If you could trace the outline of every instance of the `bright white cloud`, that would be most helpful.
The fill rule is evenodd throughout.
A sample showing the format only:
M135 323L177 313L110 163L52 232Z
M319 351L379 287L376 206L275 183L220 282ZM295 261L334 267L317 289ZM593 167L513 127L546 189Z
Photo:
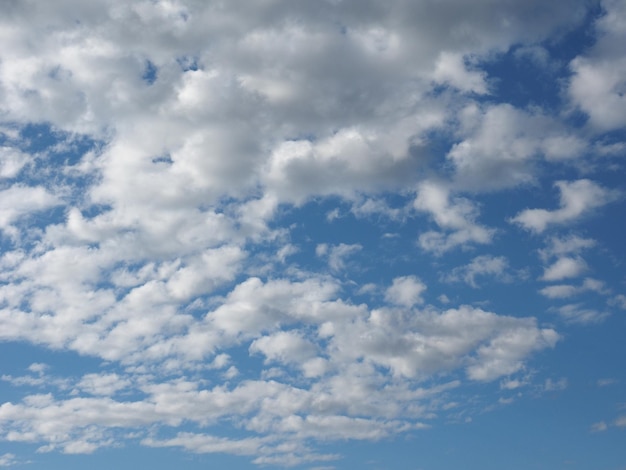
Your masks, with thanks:
M545 269L541 279L545 281L556 281L568 278L577 277L587 269L587 264L581 258L576 258L562 257L550 266Z
M430 231L420 234L419 243L424 250L440 254L457 247L473 243L486 244L490 243L495 231L475 223L478 213L477 206L467 199L459 197L451 197L449 189L444 185L430 181L425 181L419 186L414 204L415 209L429 213L443 232Z
M0 21L0 231L0 340L50 349L77 361L76 372L57 376L54 364L33 363L23 375L13 372L1 375L4 386L17 388L18 397L0 405L0 440L37 445L39 452L92 453L101 448L132 444L246 456L259 466L306 465L339 459L338 454L317 452L316 444L350 439L375 441L429 427L428 422L472 412L460 390L469 383L501 381L503 390L517 390L531 378L514 379L537 352L555 347L561 335L532 316L536 309L504 315L470 305L435 276L451 265L443 281L462 281L472 286L513 279L507 255L483 254L466 263L450 256L512 236L510 228L496 227L508 206L485 212L473 196L534 183L576 161L580 170L588 153L620 154L620 143L590 137L562 120L562 113L501 103L494 78L482 67L512 49L547 70L555 70L548 50L555 36L581 24L587 12L584 1L389 2L350 0L313 3L282 0L248 2L66 0L58 2L8 2ZM604 51L609 41L603 38L572 62L568 92L573 104L588 112L593 131L620 127L621 50ZM550 226L574 221L615 198L603 184L584 179L558 183L562 204L557 210L528 209L511 220L538 234ZM579 276L587 268L579 253L597 243L585 237L553 237L541 255L545 266L542 281L559 281ZM581 292L611 293L607 282L589 278L578 285L550 285L539 291L548 298L565 298ZM594 308L574 303L555 310L568 323L596 323L608 316ZM608 14L596 23L608 38L621 38L623 10L617 1L604 3ZM15 466L22 461L9 452L0 457L0 466ZM428 303L428 291L445 307ZM475 101L490 92L489 105Z
M470 103L459 114L461 141L455 144L447 155L455 170L454 179L458 187L475 191L495 190L535 182L535 164L540 157L550 160L565 160L578 158L587 146L586 141L568 131L552 119L539 113L531 113L520 110L508 104L503 104L482 108Z
M419 280L416 276L405 276L401 277L393 278L393 284L386 290L385 297L386 300L392 303L409 308L413 307L414 305L424 303L421 294L427 289L426 285Z
M626 67L626 54L618 45L626 41L626 27L623 19L626 14L626 8L620 0L605 0L601 2L605 13L596 21L597 39L595 45L583 54L575 58L570 64L573 74L568 90L574 104L580 107L589 116L591 126L598 131L604 131L618 129L626 125L626 100L624 96Z
M583 215L604 205L614 199L615 193L587 179L582 179L573 182L561 181L554 183L560 192L560 208L552 211L541 209L526 209L510 220L526 229L541 234L549 225L575 222Z
M442 52L436 63L433 78L436 82L450 85L464 92L473 92L479 94L486 94L488 89L486 82L486 74L482 72L468 70L467 66L462 55Z

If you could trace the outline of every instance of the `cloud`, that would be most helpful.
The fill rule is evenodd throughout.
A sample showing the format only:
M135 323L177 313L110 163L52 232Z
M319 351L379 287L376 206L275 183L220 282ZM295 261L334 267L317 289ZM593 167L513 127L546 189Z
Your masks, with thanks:
M555 263L545 269L541 279L545 281L555 281L579 276L582 273L588 268L584 260L577 258L561 257Z
M620 294L610 299L609 303L612 305L616 305L617 306L623 310L626 310L626 296L622 294Z
M2 455L0 455L0 467L11 467L19 465L22 462L19 462L14 454L10 453L6 453Z
M2 146L0 149L0 178L10 179L11 178L15 178L26 165L32 160L31 156L13 147L7 146Z
M595 292L602 295L607 295L611 291L607 289L605 283L596 279L590 278L585 278L581 285L577 286L562 284L553 285L542 288L539 292L543 295L549 298L566 298L586 292Z
M594 432L602 432L607 430L608 428L607 424L603 421L599 421L601 422L594 423L591 427L591 431Z
M609 312L603 312L593 309L586 309L581 306L581 304L568 304L555 309L556 313L567 323L585 325L597 324L602 322L609 316Z
M500 381L524 369L535 353L554 347L561 336L526 312L514 317L455 303L454 294L440 294L426 262L405 270L361 256L368 247L357 229L345 239L342 228L380 214L385 231L416 237L424 258L494 243L497 229L483 224L475 194L536 183L544 166L583 158L590 148L616 153L620 146L586 141L587 133L570 129L556 113L516 108L491 95L489 104L475 102L495 83L484 65L515 47L538 62L549 59L536 44L552 44L555 35L581 25L587 11L583 1L439 2L298 2L279 0L262 2L94 1L8 2L0 21L4 45L0 54L0 227L3 236L0 260L0 340L37 346L38 354L66 355L75 371L33 364L24 375L2 375L6 386L18 387L15 398L0 405L0 439L37 445L40 452L89 453L126 444L248 456L258 466L305 465L338 459L338 454L318 452L317 445L350 439L376 441L427 427L431 421L448 419L451 402L468 414L472 407L460 389L474 382ZM602 63L594 47L572 63L571 102L588 112L596 129L613 129L622 119L608 99L620 93L619 66ZM513 221L530 230L541 233L551 224L571 222L612 199L613 192L588 180L560 183L561 209L523 211ZM552 239L544 279L558 281L583 273L578 253L594 244L585 238ZM452 271L449 278L475 286L487 280L509 280L507 257L492 254L478 256ZM311 258L294 227L310 227L316 210L329 214L329 221L346 212L321 239L314 229L303 234L320 259ZM571 304L557 311L567 322L590 323L604 319L604 313ZM607 2L608 15L597 24L609 35L621 34L611 22L619 5ZM590 279L574 290L609 291L600 281ZM12 454L2 455L0 467L20 463ZM430 305L424 293L433 291L443 305ZM579 80L600 100L591 105ZM358 303L349 295L352 286L362 286ZM411 261L413 245L395 254Z
M409 308L413 307L414 305L423 303L421 295L427 288L425 284L420 281L420 279L415 276L405 276L401 277L393 278L393 284L385 291L385 299L391 303Z
M549 392L557 391L561 391L567 389L568 385L568 381L565 377L555 381L549 378L545 381L543 389Z
M586 249L592 248L596 245L596 241L592 239L584 238L574 235L571 235L561 238L555 236L548 238L547 247L539 251L540 256L544 260L554 256L561 256L571 254L577 254Z
M419 243L422 249L439 254L443 253L459 246L464 247L473 243L486 244L490 243L495 231L475 223L478 213L477 206L467 199L459 197L454 198L450 196L450 191L445 185L430 181L425 181L418 187L417 196L414 201L414 206L416 210L429 213L442 231L430 231L420 234Z
M560 285L553 285L542 288L539 292L543 295L547 297L552 299L561 298L567 298L575 295L580 291L575 286L559 284Z
M8 230L11 224L15 222L19 219L33 213L54 207L60 204L60 200L46 189L40 186L34 187L27 186L18 183L0 191L0 229Z
M493 276L496 281L505 282L509 282L513 277L506 272L508 268L508 260L502 256L482 255L474 258L468 265L456 267L448 274L442 277L445 282L457 282L462 281L475 288L478 288L477 277Z
M316 247L316 254L321 257L325 256L328 260L328 265L331 271L336 273L345 269L346 265L346 258L347 258L362 250L363 247L359 244L347 244L342 243L333 246L329 246L326 244L321 244Z
M437 83L444 83L459 89L464 92L471 92L479 94L486 94L488 89L486 82L486 73L479 71L474 71L468 70L467 65L464 61L462 54L454 54L443 52L438 59L436 63L433 78Z
M623 21L626 11L622 2L614 0L606 0L602 2L603 14L595 23L597 39L593 47L573 59L570 65L573 74L569 84L568 91L573 103L589 115L589 123L596 132L608 131L618 129L626 125L626 99L624 95L626 64L626 54L616 45L626 40L626 28Z
M317 351L314 345L302 337L301 334L288 331L281 331L271 335L258 338L252 342L249 349L251 353L260 353L264 355L267 361L276 361L287 364L290 363L301 363L316 356Z
M454 144L446 156L454 168L454 181L458 188L474 191L489 191L535 183L535 166L541 157L549 161L578 159L588 147L586 141L577 136L552 119L537 112L533 113L520 110L508 104L500 104L483 108L470 103L459 114L460 129L459 133L460 141Z
M606 189L587 179L582 179L573 182L559 181L554 184L560 190L560 208L552 211L541 209L526 209L515 216L511 221L530 231L541 234L549 225L556 224L573 223L583 215L606 204L615 198L615 192Z

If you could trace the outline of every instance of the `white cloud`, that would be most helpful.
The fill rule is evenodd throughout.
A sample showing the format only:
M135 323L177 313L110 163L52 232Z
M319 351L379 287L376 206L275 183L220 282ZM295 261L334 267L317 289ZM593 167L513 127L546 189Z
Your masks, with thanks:
M545 281L556 281L568 278L577 277L588 269L587 264L581 258L576 258L562 257L550 266L545 269L541 279Z
M450 85L464 92L473 92L479 94L486 94L488 90L486 82L486 73L481 71L473 71L469 70L461 54L455 54L443 51L440 55L436 63L433 78L436 82Z
M40 211L56 206L60 204L60 200L43 187L31 187L20 184L16 184L0 191L0 229L7 229L14 222L20 218L32 213Z
M597 38L596 43L583 54L578 56L571 62L570 67L573 73L568 89L572 102L588 114L591 126L599 132L618 129L626 125L626 97L624 96L626 67L626 54L618 45L626 41L626 29L624 21L626 14L626 8L620 0L603 0L602 5L604 14L596 20Z
M389 302L409 308L413 307L414 305L423 303L421 295L427 288L425 284L420 279L412 275L408 276L398 277L393 279L393 284L385 291L385 299Z
M581 304L568 304L556 309L556 312L565 322L574 324L587 325L600 323L606 319L610 314L607 312L603 312L593 309L587 309L582 307Z
M459 127L458 136L461 140L454 144L446 156L454 169L454 180L456 187L477 192L490 191L535 183L537 170L536 166L542 157L548 161L575 160L581 157L588 146L587 142L550 117L544 115L538 111L524 111L507 104L492 105L482 108L471 102L458 113Z
M572 182L559 181L554 184L560 190L560 208L552 211L541 209L526 209L510 220L520 225L524 228L536 233L542 233L549 225L575 222L583 215L606 204L615 198L615 192L606 189L587 179L583 179Z
M495 231L475 223L478 213L477 206L467 199L459 197L451 197L450 191L445 185L430 181L425 181L419 186L414 204L415 209L429 213L437 224L444 232L429 231L421 234L419 238L419 244L424 250L433 252L437 254L441 254L459 246L464 247L472 243L486 244L490 243Z
M267 359L267 361L276 361L287 364L292 363L301 363L314 357L317 351L315 346L310 342L303 338L300 333L288 331L281 331L268 336L263 336L257 339L252 342L249 349L251 353L262 353Z
M129 387L132 383L126 378L122 377L115 373L107 374L97 374L93 373L84 375L76 386L80 390L92 395L101 396L109 396L113 395L119 391Z
M553 285L542 288L539 292L543 295L549 298L568 298L582 293L591 291L603 295L609 294L611 292L606 287L604 282L591 278L585 278L581 285L577 286L562 284Z
M12 147L2 146L0 149L0 178L13 178L17 176L24 167L26 165L33 159L28 155Z
M539 292L543 295L547 297L552 299L561 298L567 298L575 295L580 291L577 287L570 285L562 284L557 285L553 285L542 288Z
M15 455L10 453L6 453L2 455L0 455L0 467L11 467L19 465L20 463L17 459Z
M547 243L548 247L539 251L541 257L545 260L554 256L561 256L571 254L577 254L583 250L591 248L596 245L596 241L592 239L584 238L574 235L570 235L562 238L556 237L550 237Z
M346 259L362 250L363 247L359 244L347 244L342 243L330 246L326 244L320 244L316 246L316 255L320 257L327 257L328 261L328 265L331 271L332 272L337 273L345 269L346 265Z
M447 395L467 381L493 381L522 370L535 352L555 346L559 334L530 318L505 316L470 307L441 308L424 303L425 284L417 275L401 276L385 270L375 285L365 280L361 293L379 293L376 306L352 303L336 277L350 277L351 261L366 245L315 241L317 255L328 261L329 270L320 275L289 264L297 246L288 243L291 227L280 226L283 214L338 197L357 217L383 213L386 223L407 223L414 209L431 217L438 230L423 230L418 239L423 250L437 255L493 241L496 231L479 223L479 207L468 194L536 181L534 161L580 158L588 144L539 111L522 111L507 105L471 106L472 94L488 93L490 80L479 64L518 44L542 44L558 29L567 30L584 19L583 1L469 2L322 2L316 5L280 0L263 2L91 1L11 2L0 21L4 48L0 52L0 113L16 129L0 128L4 139L0 153L0 228L11 235L0 259L0 338L87 357L102 367L57 379L44 367L32 365L25 377L2 376L9 385L42 388L0 406L0 439L37 444L41 452L90 453L99 448L137 442L153 447L179 447L192 452L245 454L261 465L298 465L338 458L306 446L315 442L350 439L376 440L425 427L424 422L446 411ZM607 190L583 181L561 184L562 209L518 218L539 232L552 221L570 221L609 198ZM453 275L474 285L481 276L507 277L504 257L479 256ZM57 154L31 153L26 131L44 122L50 139L58 139ZM446 167L431 171L434 133L454 136ZM210 434L221 427L236 426L240 439ZM585 322L595 314L573 308L563 314ZM70 144L81 137L96 143L88 150ZM555 245L552 256L576 258L578 252L559 253ZM0 465L12 465L17 459L5 453ZM396 195L405 199L401 209L389 203ZM251 371L245 362L252 358L263 369ZM149 63L155 70L152 79L143 78ZM575 75L585 77L584 58ZM182 424L202 431L183 433ZM589 290L604 288L585 281Z
M449 274L443 276L443 280L449 282L457 282L462 281L475 288L478 288L477 278L480 277L490 276L494 277L496 281L505 282L512 280L512 276L506 272L508 268L508 261L505 257L501 256L482 255L472 259L472 261L466 265L457 267L451 270Z

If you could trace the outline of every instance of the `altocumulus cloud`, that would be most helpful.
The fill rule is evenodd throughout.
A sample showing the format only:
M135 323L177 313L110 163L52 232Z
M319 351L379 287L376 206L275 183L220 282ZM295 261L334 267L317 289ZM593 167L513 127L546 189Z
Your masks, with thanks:
M561 374L535 370L538 355L545 357L571 333L578 334L612 321L611 308L622 296L619 279L596 260L599 252L618 260L608 232L586 230L585 221L597 220L623 202L619 183L604 170L623 170L624 98L626 53L615 45L626 36L626 10L620 1L603 1L598 9L580 1L325 1L64 0L53 2L3 2L0 17L0 343L8 355L29 350L0 373L11 398L0 403L0 438L9 451L0 455L0 466L26 465L34 451L41 462L48 453L89 454L104 448L175 448L197 454L228 454L269 466L340 465L339 441L393 442L395 437L424 432L513 401L507 393ZM533 88L514 98L496 64L531 62L556 85L549 99ZM569 57L562 55L569 33L596 33L593 46L574 45ZM580 286L560 283L589 273ZM559 303L577 294L576 304ZM499 288L520 294L498 295Z

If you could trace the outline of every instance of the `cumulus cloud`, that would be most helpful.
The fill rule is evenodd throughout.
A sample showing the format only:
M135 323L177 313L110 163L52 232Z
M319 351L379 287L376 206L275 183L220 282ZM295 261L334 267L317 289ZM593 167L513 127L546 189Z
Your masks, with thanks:
M544 55L537 45L580 24L586 13L585 1L437 2L312 2L82 1L7 3L0 21L4 48L0 52L0 225L3 234L0 262L0 340L54 350L81 362L76 371L54 376L54 368L33 364L25 375L2 375L7 386L20 387L18 397L0 405L0 439L37 445L40 452L88 453L126 443L246 456L259 466L299 465L336 460L337 455L317 452L316 443L353 439L374 441L428 427L428 422L448 412L449 395L468 383L502 380L523 369L534 353L554 347L560 337L554 329L540 325L529 310L514 317L455 303L454 295L438 295L442 307L428 304L429 266L411 263L412 270L378 269L396 261L384 259L354 283L369 248L364 233L319 235L317 226L295 242L296 223L284 222L295 214L308 223L308 211L322 208L336 224L383 213L386 234L414 223L422 256L442 256L494 242L496 229L483 224L475 192L501 190L536 181L537 163L579 159L590 146L582 136L541 111L473 102L490 91L491 78L481 65L518 44L530 45L539 61ZM538 234L552 224L570 222L613 199L612 192L588 180L556 183L561 192L561 209L523 211L512 220ZM617 110L602 121L576 81L609 77L609 92L594 86L602 106L613 109L604 95L620 92L606 66L596 67L595 49L573 62L570 95L600 129L621 123ZM574 237L552 243L543 280L560 281L583 273L579 252L594 242ZM505 256L483 255L452 271L449 278L477 286L485 280L509 280ZM567 322L591 323L605 318L602 313L572 304L557 311ZM585 290L605 290L600 281L584 280ZM20 463L13 454L2 455L0 467ZM358 304L349 296L353 285L362 285ZM608 14L598 26L613 31ZM413 246L396 255L411 260ZM438 136L452 139L438 151Z
M416 210L430 214L442 231L427 231L419 236L419 245L425 250L440 254L457 247L473 243L484 244L490 243L495 231L476 223L475 220L478 215L478 207L469 200L461 197L452 197L449 188L442 184L430 181L425 181L419 187L413 204Z
M555 263L545 269L541 279L547 281L555 281L567 278L577 277L587 269L588 269L586 264L583 259L577 258L563 257L558 259Z
M608 190L588 179L582 179L573 182L561 181L554 183L560 192L560 208L552 211L543 209L526 209L515 216L511 221L532 232L542 233L549 225L575 222L583 215L606 204L615 198L615 192Z
M549 161L577 159L587 147L587 142L552 119L539 113L532 113L520 110L506 103L483 108L471 103L459 113L460 128L459 135L461 141L453 145L446 157L453 165L455 183L461 188L474 191L494 190L532 183L535 181L535 165L541 156Z
M386 290L385 297L386 300L395 304L409 308L415 305L424 302L420 295L428 288L415 276L405 276L401 277L393 278L393 284Z
M597 39L595 45L583 54L578 56L571 62L570 67L573 73L568 90L573 103L588 114L591 126L597 131L608 131L621 128L626 124L626 98L624 97L626 65L626 54L617 45L626 40L626 30L623 19L626 14L626 8L620 0L606 0L601 3L604 10L603 16L596 21Z

